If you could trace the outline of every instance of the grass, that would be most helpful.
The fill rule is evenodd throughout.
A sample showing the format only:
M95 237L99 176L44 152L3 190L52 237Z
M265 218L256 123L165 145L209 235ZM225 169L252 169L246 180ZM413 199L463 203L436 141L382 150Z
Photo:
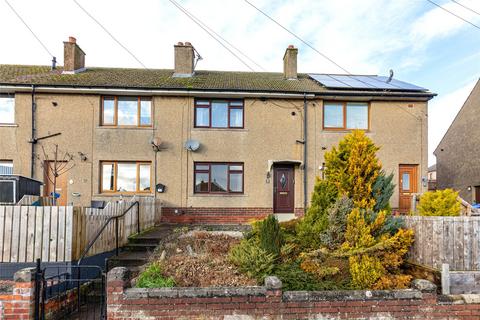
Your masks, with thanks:
M139 277L137 282L136 287L141 288L152 288L171 287L175 287L175 280L171 277L164 277L162 274L162 269L159 263L152 263L145 271L141 273Z

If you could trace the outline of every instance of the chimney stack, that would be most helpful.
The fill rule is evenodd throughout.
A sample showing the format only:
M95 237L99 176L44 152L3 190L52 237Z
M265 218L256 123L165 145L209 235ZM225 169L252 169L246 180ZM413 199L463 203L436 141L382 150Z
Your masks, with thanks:
M297 78L297 59L298 49L293 46L294 45L289 45L285 52L283 59L284 65L284 78L288 80L296 80Z
M64 42L64 69L63 73L68 74L73 74L85 71L85 54L81 48L76 44L76 38L70 36L68 41Z
M174 47L174 56L175 64L173 77L191 77L194 72L194 61L195 57L194 48L190 42L184 42L186 43L178 42Z

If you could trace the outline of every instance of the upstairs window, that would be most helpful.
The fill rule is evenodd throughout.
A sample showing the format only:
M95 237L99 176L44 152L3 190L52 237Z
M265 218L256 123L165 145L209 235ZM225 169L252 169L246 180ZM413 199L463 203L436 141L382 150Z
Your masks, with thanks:
M325 102L323 109L323 128L327 130L349 130L356 129L369 130L369 104L361 102Z
M194 164L194 193L217 193L221 194L236 193L243 193L243 163L210 163L198 162Z
M243 101L239 100L224 101L222 100L197 100L195 103L195 128L227 128L240 129L244 127L244 108Z
M152 127L152 113L151 98L126 96L124 97L102 97L101 126L135 127Z
M13 174L13 161L9 160L0 160L0 174Z
M150 193L151 187L151 162L121 162L115 161L113 162L101 162L101 192L106 193Z
M0 124L14 124L15 118L15 99L13 95L0 95Z

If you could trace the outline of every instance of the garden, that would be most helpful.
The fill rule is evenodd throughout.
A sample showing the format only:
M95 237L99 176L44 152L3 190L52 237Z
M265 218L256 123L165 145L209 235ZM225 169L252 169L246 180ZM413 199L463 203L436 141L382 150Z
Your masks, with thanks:
M252 222L249 230L244 232L236 231L178 230L162 241L148 266L134 281L137 287L174 287L242 286L261 285L266 276L276 276L282 281L284 290L399 289L409 287L412 277L405 272L404 266L406 255L414 240L413 231L405 228L403 220L393 215L389 202L394 191L393 174L385 173L377 156L378 147L361 131L353 131L325 154L325 175L323 179L317 178L309 207L304 217L281 223L272 215L262 220ZM448 190L442 193L428 194L422 197L419 209L423 215L435 215L442 211L454 215L460 211L455 192Z

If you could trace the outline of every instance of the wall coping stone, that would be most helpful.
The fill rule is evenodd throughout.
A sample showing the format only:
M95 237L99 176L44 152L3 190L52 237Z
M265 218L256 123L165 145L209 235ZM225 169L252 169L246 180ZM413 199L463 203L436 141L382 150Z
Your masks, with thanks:
M353 300L389 300L422 299L422 294L419 290L409 289L404 289L400 290L378 290L374 291L364 290L352 290L330 291L285 291L283 294L284 301L327 301L338 300L342 301Z
M36 268L32 267L33 268L25 268L17 271L14 275L14 281L17 282L31 282L35 280L35 278Z
M124 295L125 299L159 298L202 298L242 296L265 296L267 290L265 287L257 286L249 286L247 287L207 287L203 288L195 287L185 287L163 288L129 288L124 291Z

